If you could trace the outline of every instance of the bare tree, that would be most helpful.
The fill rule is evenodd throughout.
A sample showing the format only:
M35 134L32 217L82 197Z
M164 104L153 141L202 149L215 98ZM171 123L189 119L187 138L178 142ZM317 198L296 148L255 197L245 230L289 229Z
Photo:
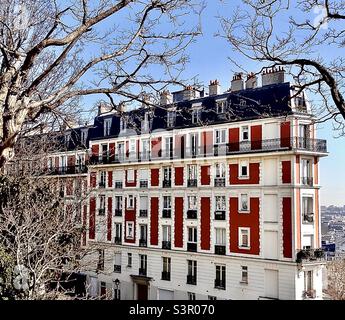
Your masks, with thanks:
M343 259L338 259L340 260L335 260L327 263L327 271L328 279L327 294L334 300L345 300L345 260Z
M71 0L67 1L45 0L30 1L18 0L2 0L0 10L0 168L10 158L11 150L23 128L24 123L30 122L30 126L25 126L25 132L33 128L44 120L64 118L66 111L69 115L78 105L80 97L98 94L106 94L111 101L119 101L120 97L127 99L140 99L142 91L154 92L160 90L169 84L181 84L180 77L188 58L185 53L185 49L200 32L199 14L203 7L199 0Z
M246 58L270 67L285 66L294 78L299 94L304 88L313 94L317 108L316 113L320 122L333 119L334 127L341 135L345 134L345 126L344 121L345 117L344 82L345 77L344 60L342 51L345 45L345 1L315 0L242 0L240 5L230 17L220 17L222 31L221 36L225 37L234 49ZM237 66L248 72L237 61L232 60Z

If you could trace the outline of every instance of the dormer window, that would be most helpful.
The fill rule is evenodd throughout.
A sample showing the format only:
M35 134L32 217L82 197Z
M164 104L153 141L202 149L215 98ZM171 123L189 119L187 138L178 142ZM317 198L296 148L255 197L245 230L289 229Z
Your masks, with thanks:
M67 133L65 133L65 144L68 145L70 141L71 135L71 133L69 132Z
M192 123L195 124L199 123L201 120L201 108L197 108L197 109L192 110Z
M176 111L168 111L167 116L167 127L170 128L174 126L175 125L176 115Z
M144 118L142 122L142 131L145 132L149 131L149 114L147 111L144 115Z
M121 118L120 121L120 131L126 131L127 125L127 119L123 118Z
M111 124L112 120L110 119L105 119L104 122L104 136L109 136L110 134Z
M220 101L216 102L217 112L217 114L221 114L225 113L226 110L226 106L227 104L226 100L222 100L224 101Z

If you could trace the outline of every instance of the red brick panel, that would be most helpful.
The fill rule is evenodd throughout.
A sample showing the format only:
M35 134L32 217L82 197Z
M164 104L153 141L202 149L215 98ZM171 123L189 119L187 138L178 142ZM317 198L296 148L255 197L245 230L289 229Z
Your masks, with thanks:
M291 183L291 161L282 161L282 183Z
M254 125L256 126L251 126L251 149L254 150L258 150L262 149L262 125Z
M234 185L255 184L259 184L260 180L260 164L258 163L250 163L249 166L249 178L247 179L239 179L239 165L237 164L230 164L229 167L230 176L229 181L230 179L230 184Z
M283 253L284 257L288 258L292 258L292 204L291 197L284 197L283 200Z
M112 197L108 197L108 208L107 225L107 240L110 241L111 241L112 231Z
M290 147L291 143L290 140L291 134L290 121L286 121L286 122L281 123L280 129L281 147Z
M239 151L239 140L240 132L239 128L233 128L229 129L229 150L232 151Z
M176 248L177 247L182 248L183 246L183 197L176 197L175 200L175 240L174 244Z
M201 185L210 185L211 180L210 175L210 166L208 165L204 165L206 166L201 166Z
M182 167L176 167L175 170L175 186L182 186L184 183L184 168Z
M230 252L241 253L246 254L259 255L260 251L260 242L259 207L259 198L250 198L250 213L239 213L238 207L239 205L239 199L234 197L230 198L230 222L231 220L230 229ZM241 227L246 228L250 228L250 249L239 249L239 228Z
M108 171L108 187L111 188L113 187L113 173L112 171Z
M96 214L95 216L96 206L96 199L95 197L91 197L90 200L89 225L89 239L95 239L95 222Z
M150 208L151 206L150 219L150 244L153 245L158 245L158 221L159 211L158 213L159 207L159 198L157 197L152 197L151 199L151 203Z
M115 159L115 143L110 143L109 145L109 149L110 161L114 161Z
M210 198L208 197L202 197L201 200L201 249L204 250L210 250L210 216L211 212L210 211Z
M158 168L156 169L151 169L151 186L159 186L159 170Z

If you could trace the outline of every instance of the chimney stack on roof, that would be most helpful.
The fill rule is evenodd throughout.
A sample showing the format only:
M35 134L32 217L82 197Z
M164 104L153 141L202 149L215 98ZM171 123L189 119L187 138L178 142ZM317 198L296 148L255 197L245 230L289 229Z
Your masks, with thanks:
M239 91L244 89L244 82L242 78L242 73L237 73L233 76L233 80L231 82L231 90L232 92Z
M257 87L257 78L256 74L254 74L253 72L247 75L246 84L245 82L246 86L246 89L253 89Z
M173 100L173 97L169 90L165 90L161 92L160 97L160 104L161 106L166 105L172 104Z
M267 68L263 71L262 76L262 86L270 85L273 84L284 83L285 79L285 71L283 67L277 67L279 68L274 67L272 68Z
M220 94L220 85L218 80L217 79L213 81L211 79L209 86L209 96L218 95Z

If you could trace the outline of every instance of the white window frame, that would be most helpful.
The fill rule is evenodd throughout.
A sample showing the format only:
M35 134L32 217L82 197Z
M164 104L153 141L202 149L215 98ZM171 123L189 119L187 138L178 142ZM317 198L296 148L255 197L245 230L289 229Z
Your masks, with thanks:
M215 245L224 246L226 246L226 228L222 228L216 227L214 230L214 236L215 234L214 242L215 240Z
M126 224L126 239L134 239L134 222L132 221L127 221Z
M198 203L198 199L196 195L188 195L187 197L188 209L191 210L197 210ZM192 199L194 200L191 200Z
M188 239L187 239L188 241L186 242L193 243L197 243L198 235L198 231L196 226L191 226L187 227L187 235Z
M135 180L135 169L130 168L128 169L127 170L127 182L134 182Z
M171 225L162 225L162 241L167 241L171 242L172 235L171 234L172 230Z
M172 206L172 199L171 195L164 195L163 198L163 209L167 210L171 210ZM170 199L169 201L165 201L166 199ZM166 204L169 204L168 208L167 206L166 208Z
M241 283L246 284L248 284L249 280L249 277L248 266L241 266ZM244 276L245 275L247 276Z
M250 212L250 198L248 193L241 193L239 199L239 212L244 212L246 213ZM242 203L243 205L243 198L246 197L247 201L247 208L243 208Z
M110 119L104 119L104 132L103 130L104 136L109 136L110 134L111 127L112 121L111 117Z
M225 113L227 104L227 101L225 100L219 100L217 101L216 102L216 108L217 108L216 110L217 114L221 114Z
M128 252L127 255L127 268L131 268L133 264L133 256L131 252Z
M197 108L192 109L192 124L196 124L200 123L201 119L201 108L199 107Z
M247 249L249 250L251 246L250 245L250 228L246 227L239 227L238 236L239 240L239 244L238 244L240 249ZM245 231L247 234L248 241L248 246L244 246L243 239L243 235Z
M215 129L214 140L215 144L219 145L226 144L227 138L227 129Z
M214 171L215 169L214 175L215 173L215 178L225 178L226 176L226 167L225 163L221 162L217 163L216 163L214 167L215 168Z
M140 195L139 200L139 210L148 210L148 205L149 201L148 200L148 196L146 195ZM143 200L144 199L146 200Z
M174 110L169 110L167 113L167 127L170 128L174 126L175 125L176 117L176 111Z
M127 209L134 209L135 200L135 196L132 194L128 194L127 197Z
M239 166L239 171L238 175L241 180L241 178L245 179L249 178L249 162L246 160L242 161L240 161ZM247 168L247 175L242 175L242 168L245 167Z
M136 140L134 139L130 139L129 142L129 154L131 157L135 156L136 152Z
M196 164L191 164L189 165L188 165L187 169L188 179L191 180L197 180L198 178L198 165Z
M241 126L241 130L240 141L250 141L250 126L246 125L247 126ZM247 139L244 139L244 133L247 132Z

